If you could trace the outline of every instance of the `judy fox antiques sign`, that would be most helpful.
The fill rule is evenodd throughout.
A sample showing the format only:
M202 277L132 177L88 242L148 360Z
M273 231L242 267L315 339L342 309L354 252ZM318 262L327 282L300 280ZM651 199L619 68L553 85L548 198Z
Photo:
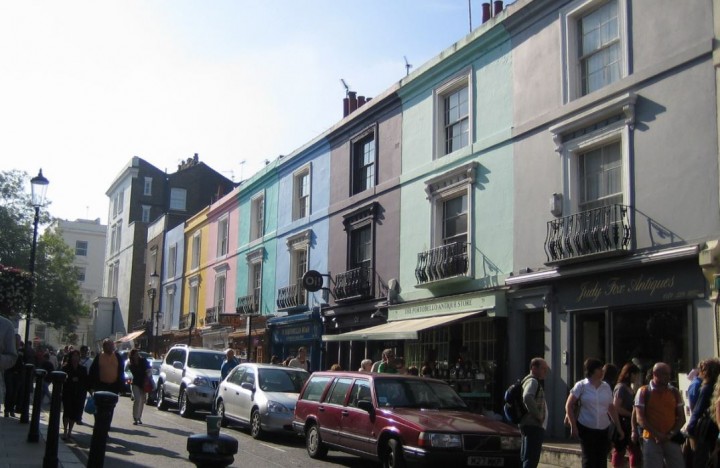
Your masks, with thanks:
M597 275L567 282L558 286L559 294L566 308L574 308L681 300L700 298L705 296L705 281L697 264L684 264L680 269L677 265L657 267L650 269L632 270L604 275Z

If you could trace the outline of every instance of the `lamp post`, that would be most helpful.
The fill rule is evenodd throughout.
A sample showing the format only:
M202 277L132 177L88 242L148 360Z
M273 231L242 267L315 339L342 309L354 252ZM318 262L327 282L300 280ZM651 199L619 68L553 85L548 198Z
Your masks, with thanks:
M35 263L37 243L37 236L39 220L39 215L40 207L44 205L47 189L49 182L42 174L42 169L40 169L38 175L31 179L31 192L32 204L35 210L34 217L34 221L33 240L31 249L29 269L30 274L33 280L29 292L27 302L27 307L25 325L25 348L28 349L30 324L32 315L32 310L34 298L35 268Z
M154 306L154 301L157 293L157 289L159 285L159 275L154 271L150 276L150 280L148 284L149 288L147 292L150 299L150 332L151 336L150 347L150 352L153 357L155 356L155 336L154 323L155 319Z

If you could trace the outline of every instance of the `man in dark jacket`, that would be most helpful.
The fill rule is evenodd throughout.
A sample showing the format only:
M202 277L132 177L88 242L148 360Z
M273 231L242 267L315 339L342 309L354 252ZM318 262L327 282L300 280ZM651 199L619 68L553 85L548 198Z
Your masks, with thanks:
M548 414L544 392L544 380L549 369L547 362L542 358L536 357L530 361L530 373L522 380L523 392L523 401L528 412L523 417L520 421L519 426L522 436L521 458L524 468L533 468L538 466L547 423Z

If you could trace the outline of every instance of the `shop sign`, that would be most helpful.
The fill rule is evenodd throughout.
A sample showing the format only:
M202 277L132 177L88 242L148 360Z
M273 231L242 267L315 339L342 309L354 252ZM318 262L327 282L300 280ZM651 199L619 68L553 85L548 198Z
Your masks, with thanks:
M295 324L288 326L279 326L273 330L273 343L287 343L313 340L318 339L320 335L318 324L305 323L307 324Z
M504 315L504 300L498 300L496 294L486 294L468 294L452 296L441 300L437 300L408 303L389 308L389 321L401 320L459 313L495 309L495 316ZM499 307L503 309L500 311L496 310Z
M629 271L625 274L600 275L595 277L569 282L565 286L559 285L560 295L566 308L579 308L638 303L657 302L692 299L704 297L705 291L704 279L697 265L686 269L674 268L667 268L645 269L641 271Z

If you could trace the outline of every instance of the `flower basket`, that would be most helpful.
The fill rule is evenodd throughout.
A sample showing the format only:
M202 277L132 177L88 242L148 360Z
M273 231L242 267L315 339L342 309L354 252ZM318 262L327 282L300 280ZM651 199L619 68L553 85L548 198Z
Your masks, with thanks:
M0 314L10 316L20 313L27 307L27 302L33 283L32 276L27 272L16 268L0 265Z

